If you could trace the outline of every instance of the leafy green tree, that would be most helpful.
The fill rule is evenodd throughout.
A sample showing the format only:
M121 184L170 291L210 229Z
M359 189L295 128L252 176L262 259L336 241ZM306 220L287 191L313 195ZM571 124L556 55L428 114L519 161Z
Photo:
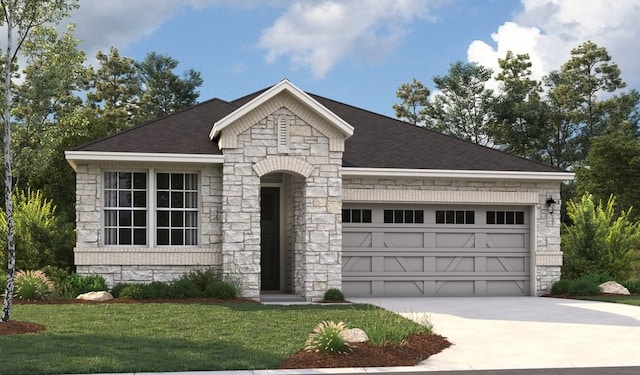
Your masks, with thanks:
M640 189L636 188L640 185L640 140L631 133L621 130L603 135L593 140L589 153L586 159L586 166L577 170L577 185L579 194L591 193L596 200L605 201L609 196L614 196L622 210L630 210L632 206L640 201ZM629 215L631 219L640 219L639 214L633 210Z
M150 52L143 61L135 63L141 77L143 92L141 99L141 110L146 119L152 119L162 117L195 104L199 96L197 89L203 82L200 73L192 69L187 70L181 77L172 72L178 67L178 61L167 55L162 55L155 52Z
M6 323L10 318L10 313L13 299L16 255L16 250L14 238L13 195L13 176L11 147L12 143L12 117L14 89L14 80L13 70L24 43L31 39L32 32L35 28L57 23L72 9L78 6L75 1L55 0L0 0L0 22L5 33L4 46L4 51L2 55L3 86L2 118L4 127L4 135L3 139L5 174L5 213L7 221L7 265L8 275L2 312L1 321Z
M592 195L584 194L578 202L570 201L566 212L574 225L565 226L562 237L562 248L564 260L562 268L562 274L564 278L573 279L592 274L607 274L617 280L627 280L633 269L633 265L640 257L640 223L633 223L630 218L629 211L622 210L618 215L615 205L615 197L610 197L606 204L600 203L596 204Z
M494 120L494 98L493 91L486 88L486 83L491 79L492 73L490 69L474 63L464 63L459 61L451 64L448 75L434 77L435 88L441 92L435 94L426 107L427 127L479 144L486 145L492 144L489 134L489 126Z
M402 100L402 103L392 105L398 119L408 122L414 125L424 126L426 119L425 108L428 104L428 99L430 92L430 90L414 77L412 82L403 84L396 90L396 97Z
M547 104L541 97L542 89L540 83L531 77L531 64L528 54L515 55L510 50L504 58L498 60L501 70L496 79L500 85L500 91L496 98L494 110L495 114L495 121L490 128L491 134L497 146L510 153L534 160L543 161L543 156L551 130L549 126L549 109Z

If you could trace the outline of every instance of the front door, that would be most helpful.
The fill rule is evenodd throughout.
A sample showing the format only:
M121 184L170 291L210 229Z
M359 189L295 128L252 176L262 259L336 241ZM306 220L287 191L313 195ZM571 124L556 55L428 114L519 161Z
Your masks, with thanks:
M279 188L275 187L261 187L261 290L280 290L280 249L279 206L280 202L279 195Z

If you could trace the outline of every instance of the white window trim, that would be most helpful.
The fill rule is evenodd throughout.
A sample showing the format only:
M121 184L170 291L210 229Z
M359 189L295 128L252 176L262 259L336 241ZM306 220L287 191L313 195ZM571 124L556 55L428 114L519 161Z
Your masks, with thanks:
M101 233L100 244L102 247L115 248L200 248L203 241L202 234L202 202L203 202L201 189L202 181L202 175L200 170L156 170L155 168L141 169L105 168L101 171L100 188L101 201L100 214L100 229ZM110 208L105 206L105 195L104 176L106 172L116 172L147 173L147 205L146 209L147 229L147 245L130 245L106 244L105 211ZM156 177L156 173L168 173L195 174L198 176L197 219L197 244L193 245L157 245L157 209L156 204L157 200Z

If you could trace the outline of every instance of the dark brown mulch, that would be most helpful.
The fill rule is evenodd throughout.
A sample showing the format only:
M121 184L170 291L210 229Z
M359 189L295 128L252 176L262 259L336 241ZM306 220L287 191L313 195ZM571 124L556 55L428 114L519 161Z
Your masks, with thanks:
M11 321L6 322L0 322L0 336L12 335L19 334L40 332L46 329L44 326L38 324L26 322L16 321Z
M346 354L315 353L303 351L296 353L281 363L277 368L284 369L318 368L357 367L379 367L412 366L449 347L451 343L444 337L434 334L413 334L407 337L403 345L397 345L389 344L379 347L366 343L353 344L352 351ZM140 300L118 299L102 302L95 302L72 299L57 299L30 301L20 300L13 300L17 304L86 304L119 303L123 304L138 303L201 303L210 304L228 302L257 303L252 300L241 298L230 300L223 300L207 298L172 300L166 299ZM0 324L0 336L45 331L45 327L41 325L27 322L11 321Z
M404 345L399 346L390 344L379 347L374 346L368 343L362 343L354 344L353 350L347 354L318 353L303 351L297 353L282 362L277 368L282 369L319 368L354 367L382 367L405 366L413 366L433 355L449 347L451 343L444 337L434 334L411 334L405 341Z

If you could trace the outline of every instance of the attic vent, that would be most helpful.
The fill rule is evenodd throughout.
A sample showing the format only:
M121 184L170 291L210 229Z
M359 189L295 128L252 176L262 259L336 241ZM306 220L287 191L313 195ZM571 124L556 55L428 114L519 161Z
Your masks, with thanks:
M290 150L288 149L289 145L289 120L288 116L284 115L280 115L277 119L277 126L278 148L278 153L286 153Z

